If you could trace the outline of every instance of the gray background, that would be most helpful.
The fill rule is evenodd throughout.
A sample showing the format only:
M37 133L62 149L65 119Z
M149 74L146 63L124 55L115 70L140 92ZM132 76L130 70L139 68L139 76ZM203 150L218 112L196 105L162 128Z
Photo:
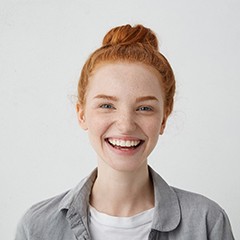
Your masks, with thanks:
M239 201L240 197L239 156L240 124L240 69L239 65L240 53L240 1L229 0L195 1L188 0L158 1L123 0L119 1L105 0L100 1L86 0L48 0L44 1L24 0L6 1L0 0L0 175L0 187L1 191L0 204L0 225L1 239L7 240L13 238L17 223L24 212L32 204L60 193L74 186L96 166L95 155L88 142L86 133L81 130L78 125L74 106L77 83L81 67L89 54L100 45L104 34L111 28L117 25L141 23L153 29L159 37L160 49L169 60L175 72L177 82L176 105L164 135L150 158L150 163L171 185L205 195L219 203L227 212L231 221L236 239L240 239L239 217L240 213Z

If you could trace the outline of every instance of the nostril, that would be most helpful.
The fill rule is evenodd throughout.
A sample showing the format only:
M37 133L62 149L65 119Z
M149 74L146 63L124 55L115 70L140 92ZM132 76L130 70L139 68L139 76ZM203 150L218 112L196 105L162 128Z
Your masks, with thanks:
M122 130L121 131L121 132L125 132L134 131L136 128L136 124L134 120L134 119L126 117L120 117L120 119L118 119L117 124L118 129Z

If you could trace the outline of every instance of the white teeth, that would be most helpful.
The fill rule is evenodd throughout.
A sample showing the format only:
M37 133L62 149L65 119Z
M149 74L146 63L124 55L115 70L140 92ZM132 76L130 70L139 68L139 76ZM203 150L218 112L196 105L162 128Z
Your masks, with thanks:
M133 141L127 140L128 141L123 140L113 139L108 139L108 140L112 145L122 147L133 147L137 146L140 142L140 140L135 140L137 141L131 140Z

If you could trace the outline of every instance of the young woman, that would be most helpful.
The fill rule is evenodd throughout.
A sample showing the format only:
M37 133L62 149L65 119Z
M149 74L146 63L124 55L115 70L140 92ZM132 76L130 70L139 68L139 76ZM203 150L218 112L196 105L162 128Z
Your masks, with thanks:
M15 240L72 240L76 239L109 240L117 239L162 240L234 240L228 218L224 210L212 201L200 195L188 192L171 187L148 165L148 157L156 145L159 137L164 131L168 117L172 110L175 87L175 81L173 72L166 58L159 52L157 38L151 30L140 25L135 26L125 25L110 30L104 38L102 47L93 52L83 67L78 87L78 100L77 107L78 119L81 127L88 132L90 141L97 155L97 168L75 188L70 191L53 198L34 205L25 215L19 225Z

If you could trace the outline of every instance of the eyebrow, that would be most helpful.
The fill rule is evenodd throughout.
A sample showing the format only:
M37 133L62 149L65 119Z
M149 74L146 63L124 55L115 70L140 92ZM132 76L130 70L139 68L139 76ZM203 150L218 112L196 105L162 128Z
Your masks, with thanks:
M104 99L109 100L116 101L119 99L117 97L108 95L100 94L96 96L95 95L94 99Z
M117 101L119 99L115 96L113 96L102 94L100 94L96 96L95 95L94 99L104 99L113 101ZM144 97L140 97L136 99L136 102L147 101L155 101L159 102L159 100L154 96L142 96Z
M151 100L152 101L160 101L154 96L142 96L144 97L140 97L136 99L136 102L147 101Z

